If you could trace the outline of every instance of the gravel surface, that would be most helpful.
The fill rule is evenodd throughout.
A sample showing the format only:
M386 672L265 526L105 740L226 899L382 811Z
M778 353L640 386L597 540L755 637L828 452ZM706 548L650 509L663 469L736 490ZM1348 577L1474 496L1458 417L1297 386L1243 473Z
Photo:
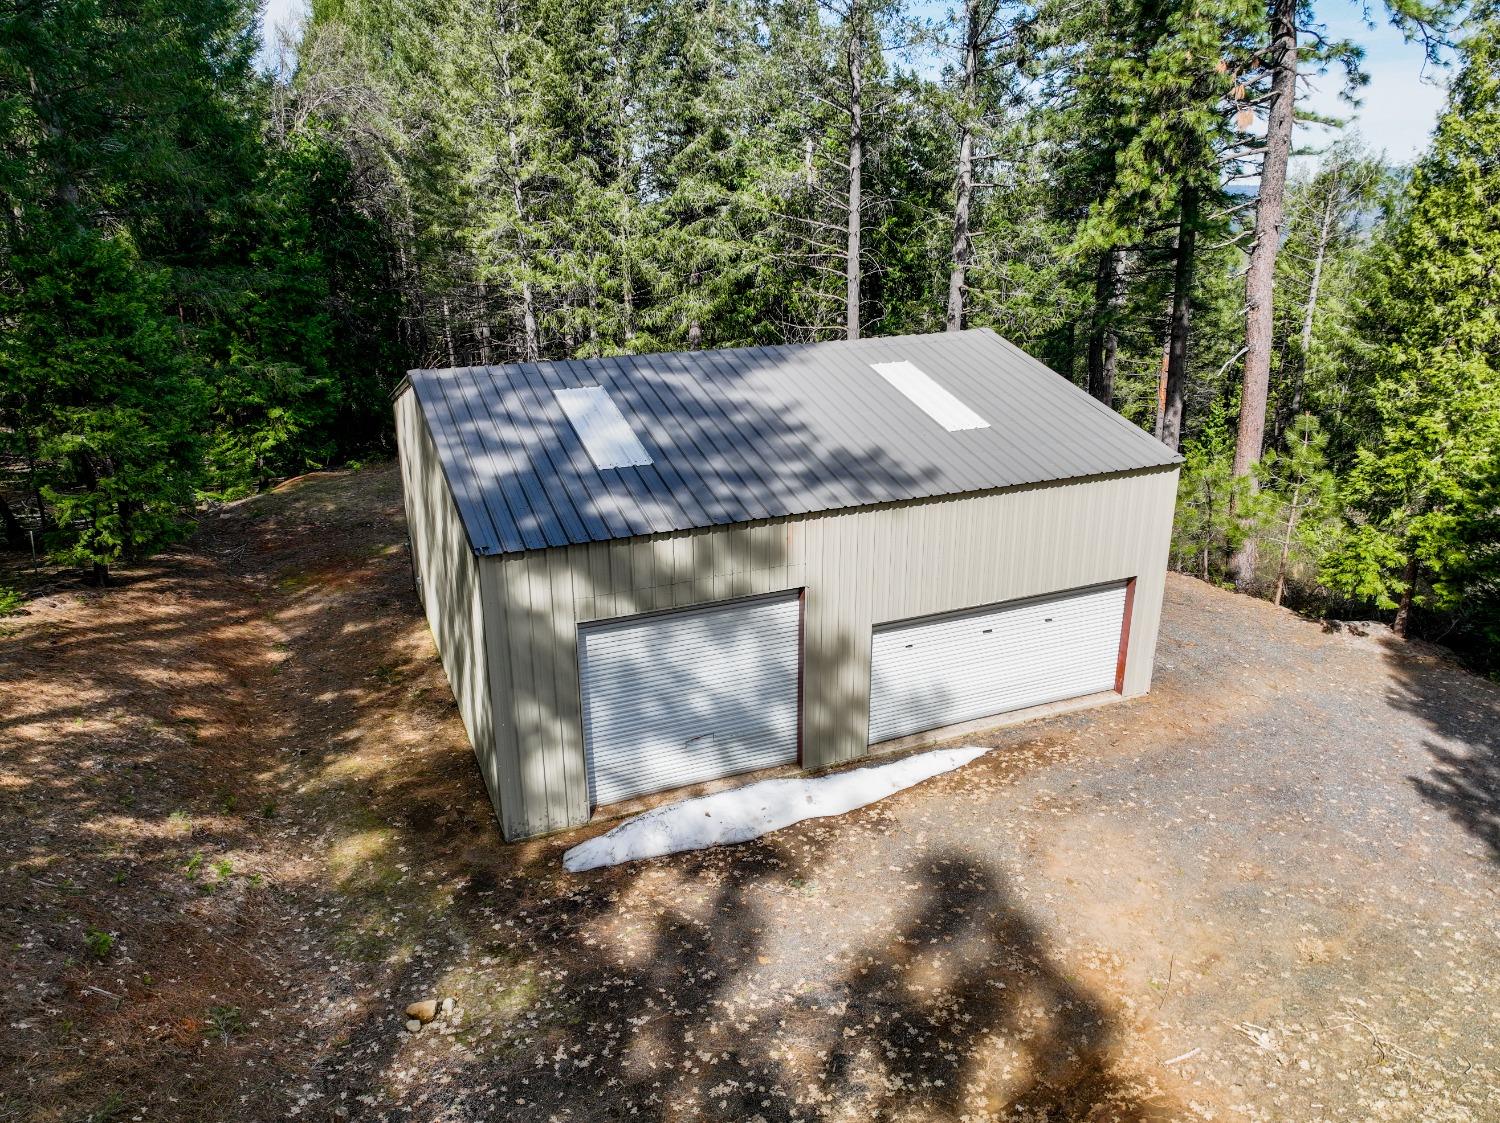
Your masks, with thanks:
M1332 633L1270 605L1172 576L1152 695L975 738L997 748L976 763L839 819L810 821L745 845L568 876L559 856L606 824L512 847L502 845L421 619L412 611L395 472L321 476L235 510L194 546L110 597L58 596L15 627L0 654L13 745L4 748L5 947L14 949L2 1119L179 1118L670 1120L1498 1120L1500 1105L1500 688L1380 631ZM101 958L81 954L84 929L113 921L120 943ZM130 873L119 890L72 893L119 868ZM233 860L219 891L203 889L218 856ZM433 1021L409 1018L408 1003L438 1000Z

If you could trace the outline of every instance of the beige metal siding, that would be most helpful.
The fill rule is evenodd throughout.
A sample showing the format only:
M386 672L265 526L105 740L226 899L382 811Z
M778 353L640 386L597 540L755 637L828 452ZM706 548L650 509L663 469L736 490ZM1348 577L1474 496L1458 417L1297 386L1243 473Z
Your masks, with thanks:
M486 640L494 658L496 769L506 838L524 837L583 823L590 813L585 777L576 640L577 623L805 586L804 679L804 764L816 768L850 761L867 753L871 630L877 624L1133 577L1137 578L1123 694L1143 694L1150 685L1177 478L1175 467L827 514L551 549L479 560L481 599L488 606Z
M404 502L415 567L421 578L422 603L438 652L498 814L500 807L501 780L493 747L493 709L498 681L490 673L477 560L472 553L442 471L433 439L411 392L407 390L394 403Z

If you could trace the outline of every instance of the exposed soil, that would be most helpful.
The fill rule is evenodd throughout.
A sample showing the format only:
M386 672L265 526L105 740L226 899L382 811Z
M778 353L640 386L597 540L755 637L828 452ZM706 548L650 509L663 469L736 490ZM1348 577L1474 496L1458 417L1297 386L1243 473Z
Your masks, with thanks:
M421 1119L1500 1120L1500 690L1431 652L1372 634L1332 633L1266 604L1172 577L1154 694L1145 699L993 733L982 761L839 820L807 822L750 845L568 877L558 859L585 831L511 847L503 844L410 586L397 476L391 467L307 478L212 518L192 546L124 575L118 588L57 592L0 624L0 1000L0 1120ZM458 1011L409 1034L402 1008L413 999L450 996Z

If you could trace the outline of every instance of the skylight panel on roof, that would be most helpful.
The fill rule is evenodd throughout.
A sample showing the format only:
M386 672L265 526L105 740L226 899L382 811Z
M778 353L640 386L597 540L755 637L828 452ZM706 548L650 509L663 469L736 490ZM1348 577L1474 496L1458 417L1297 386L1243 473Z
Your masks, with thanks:
M552 392L580 438L596 467L602 470L652 464L651 458L604 387L591 386L579 388L556 389Z
M989 423L908 360L888 363L871 363L871 367L892 386L935 421L950 432L990 427Z

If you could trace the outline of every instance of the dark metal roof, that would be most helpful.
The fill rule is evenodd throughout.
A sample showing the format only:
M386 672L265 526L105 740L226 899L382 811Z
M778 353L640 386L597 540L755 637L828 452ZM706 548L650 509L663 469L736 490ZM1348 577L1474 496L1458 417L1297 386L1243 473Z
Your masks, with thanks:
M1181 459L1158 441L991 331L984 330L828 343L414 371L408 377L430 427L472 547L483 556L1170 465ZM597 385L605 388L653 460L650 465L597 470L552 390ZM988 421L989 427L948 432L874 371L870 363L909 360Z

